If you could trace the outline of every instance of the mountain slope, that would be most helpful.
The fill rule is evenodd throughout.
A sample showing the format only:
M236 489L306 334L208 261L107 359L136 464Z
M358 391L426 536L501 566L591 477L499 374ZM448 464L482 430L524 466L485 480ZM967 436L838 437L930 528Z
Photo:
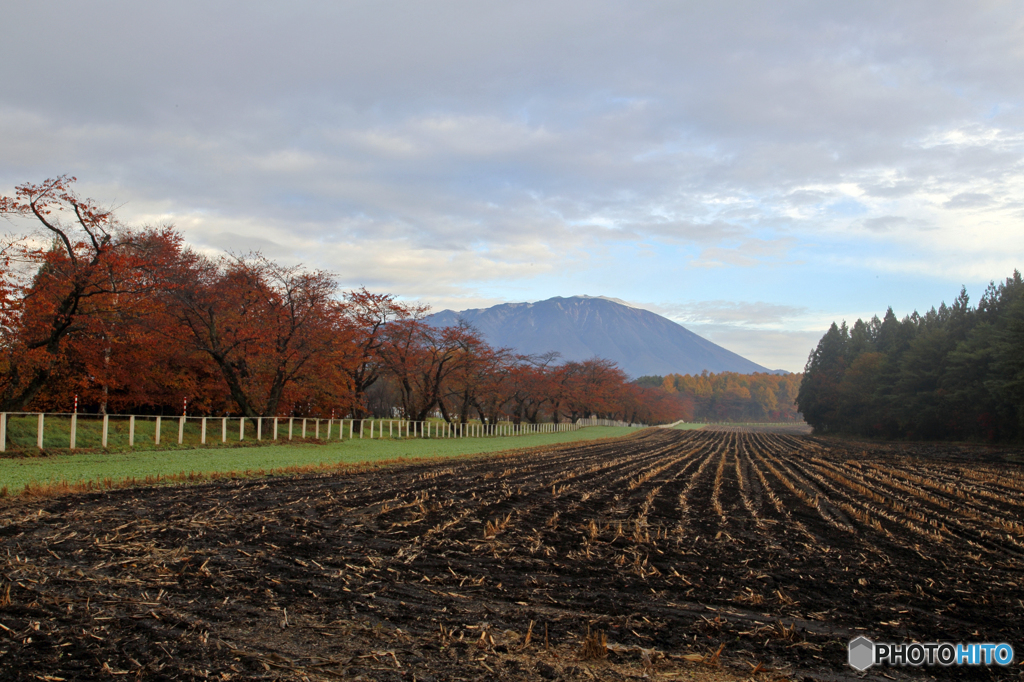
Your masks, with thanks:
M627 305L613 299L584 296L558 297L534 303L513 303L459 312L446 310L427 317L429 323L437 327L453 325L461 318L474 325L494 347L510 347L523 354L539 354L558 351L564 360L584 360L596 356L612 360L631 377L672 373L693 374L706 370L710 372L730 371L744 373L765 372L769 370L697 335L678 324L654 313Z

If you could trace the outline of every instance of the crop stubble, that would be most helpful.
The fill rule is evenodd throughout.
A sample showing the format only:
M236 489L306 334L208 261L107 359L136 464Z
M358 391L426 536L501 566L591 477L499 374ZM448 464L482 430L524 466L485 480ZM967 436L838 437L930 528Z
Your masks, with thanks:
M0 513L0 670L6 678L108 679L122 673L149 679L333 679L362 675L370 679L588 679L677 672L701 666L698 656L802 675L845 676L846 641L860 633L878 640L1021 641L1024 474L1019 466L964 460L963 449L891 447L872 449L795 435L722 429L697 431L648 430L628 439L558 446L478 459L380 469L369 472L116 491L8 504ZM928 669L927 674L988 677L990 672ZM1019 666L995 675L1018 678Z

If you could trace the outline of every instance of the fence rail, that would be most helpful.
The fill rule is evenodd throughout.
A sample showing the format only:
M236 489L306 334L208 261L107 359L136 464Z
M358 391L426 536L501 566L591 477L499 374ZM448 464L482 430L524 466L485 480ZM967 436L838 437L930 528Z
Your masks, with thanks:
M177 445L240 442L248 439L280 441L311 437L320 439L322 433L326 440L398 438L439 438L497 437L572 431L589 426L635 426L624 422L596 419L582 419L574 423L526 423L500 422L495 424L373 419L332 419L285 417L174 417L135 415L98 415L71 413L36 413L12 412L0 414L0 452L7 449L8 440L19 447L54 448L109 447L113 444L130 447L146 442L156 445L176 439ZM34 441L26 434L34 430Z
M576 424L582 426L602 426L623 427L644 428L646 425L639 423L626 422L622 421L606 419L592 418L582 418L577 420Z

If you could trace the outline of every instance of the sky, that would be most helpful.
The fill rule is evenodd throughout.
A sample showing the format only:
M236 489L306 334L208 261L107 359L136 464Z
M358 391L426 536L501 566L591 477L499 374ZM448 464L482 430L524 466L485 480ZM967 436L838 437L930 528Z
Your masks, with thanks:
M890 305L899 317L955 298L963 285L976 303L988 283L1024 266L1024 2L882 2L408 1L88 2L7 2L0 51L0 193L64 173L78 177L77 192L114 208L126 225L174 225L194 248L210 253L259 251L279 261L333 272L341 283L453 310L582 294L615 297L658 313L764 366L799 372L829 323L883 314Z

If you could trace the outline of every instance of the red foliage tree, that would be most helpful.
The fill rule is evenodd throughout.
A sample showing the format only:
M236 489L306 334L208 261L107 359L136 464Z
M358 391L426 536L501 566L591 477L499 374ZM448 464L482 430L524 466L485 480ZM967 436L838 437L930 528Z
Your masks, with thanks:
M260 255L213 260L185 251L176 266L166 273L165 291L168 296L168 309L184 331L183 340L192 348L208 355L220 370L230 395L242 415L249 417L277 415L287 389L315 374L317 361L329 355L331 350L348 339L349 328L344 322L343 305L334 298L336 283L327 273L279 265Z
M20 410L38 396L64 359L68 337L111 306L111 299L118 291L136 293L151 283L137 276L147 267L147 239L117 224L111 211L101 208L93 201L79 197L73 190L74 177L61 176L38 185L28 183L17 186L14 197L0 197L0 216L33 220L34 233L4 245L4 273L0 290L3 308L3 365L0 369L0 411Z
M400 303L392 294L377 294L369 292L364 287L344 294L347 306L345 310L350 342L337 345L330 362L345 374L350 388L350 398L345 410L358 419L369 415L366 391L378 381L386 369L380 349L386 341L384 331L388 324L399 320L420 319L427 311L427 307Z

